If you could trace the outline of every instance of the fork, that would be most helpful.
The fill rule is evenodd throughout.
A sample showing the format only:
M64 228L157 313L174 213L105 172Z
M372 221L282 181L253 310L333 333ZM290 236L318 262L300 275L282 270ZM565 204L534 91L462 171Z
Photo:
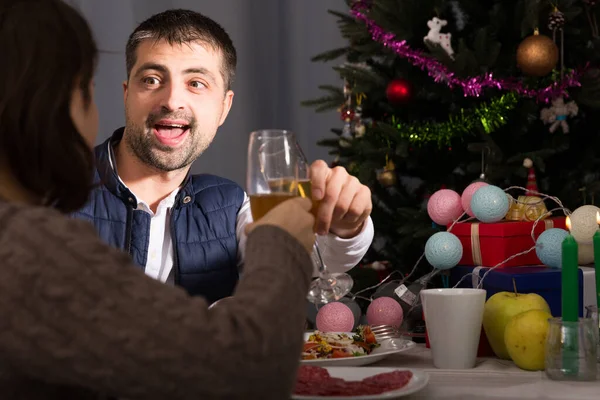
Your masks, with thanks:
M394 326L386 325L370 325L371 331L375 337L378 342L382 340L397 338L401 338L402 336L399 328Z

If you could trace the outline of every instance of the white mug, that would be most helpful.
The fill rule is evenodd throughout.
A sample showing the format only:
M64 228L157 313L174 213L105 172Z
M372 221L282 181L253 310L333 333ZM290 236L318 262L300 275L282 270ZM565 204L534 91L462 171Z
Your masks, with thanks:
M427 289L420 292L425 318L426 328L432 353L434 366L443 369L469 369L475 366L477 353L480 337L486 294L486 290L480 289L446 288L448 289Z

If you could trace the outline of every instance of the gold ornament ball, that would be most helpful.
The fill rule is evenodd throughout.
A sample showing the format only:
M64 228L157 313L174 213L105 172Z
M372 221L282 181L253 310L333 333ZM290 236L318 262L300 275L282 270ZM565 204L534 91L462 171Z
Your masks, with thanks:
M555 67L559 59L559 52L558 48L551 38L543 35L535 34L526 38L519 46L517 50L517 64L523 73L532 76L540 77L548 75Z
M394 171L386 170L379 174L377 178L381 185L385 187L390 187L395 185L396 183L396 175Z

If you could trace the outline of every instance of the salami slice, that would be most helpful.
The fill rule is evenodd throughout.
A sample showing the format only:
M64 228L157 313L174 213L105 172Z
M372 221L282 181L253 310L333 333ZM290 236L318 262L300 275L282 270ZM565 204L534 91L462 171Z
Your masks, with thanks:
M300 395L323 396L349 396L372 395L379 394L402 388L409 382L412 377L412 372L408 371L395 371L379 374L366 378L361 381L347 381L343 379L331 377L326 369L319 367L302 365L299 370L294 394Z
M297 378L297 382L311 382L318 381L316 382L324 381L332 379L329 373L326 369L319 367L314 366L302 365L298 371Z
M376 386L386 387L390 390L395 390L403 387L409 382L413 375L411 371L402 371L399 370L390 372L379 374L366 378L361 382Z

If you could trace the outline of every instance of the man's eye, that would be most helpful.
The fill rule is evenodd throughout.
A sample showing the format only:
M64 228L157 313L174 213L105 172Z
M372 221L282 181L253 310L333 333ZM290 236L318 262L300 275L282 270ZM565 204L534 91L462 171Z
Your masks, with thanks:
M193 81L189 84L193 87L196 88L203 88L205 87L204 83L203 83L199 81Z
M157 78L153 77L148 77L143 79L143 83L150 85L155 85L159 84L159 80Z

